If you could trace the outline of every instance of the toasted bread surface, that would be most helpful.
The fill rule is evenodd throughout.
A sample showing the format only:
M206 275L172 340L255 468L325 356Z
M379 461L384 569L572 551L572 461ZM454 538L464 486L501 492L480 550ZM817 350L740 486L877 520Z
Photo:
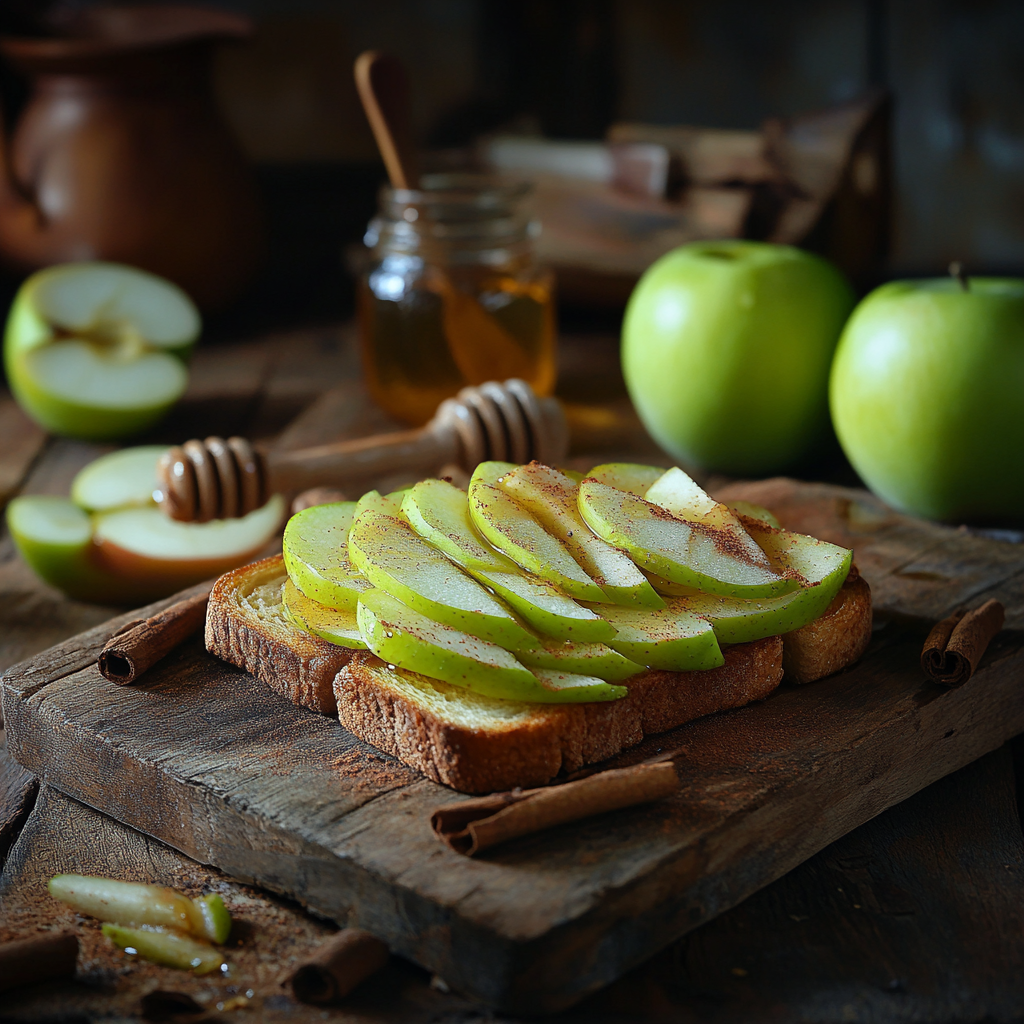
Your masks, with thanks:
M783 664L786 682L809 683L836 673L858 661L867 648L872 632L872 609L870 587L854 568L825 613L818 619L799 629L783 635Z
M348 661L354 652L313 636L294 626L284 613L282 602L283 585L287 577L282 555L277 555L229 572L219 578L212 589L208 605L205 633L206 648L213 654L245 670L294 703L325 714L334 714L336 710L333 682L336 674Z
M335 683L339 720L351 732L443 784L469 793L542 785L562 771L570 772L614 755L640 742L647 734L669 730L695 718L768 696L782 679L782 641L777 636L724 649L725 664L713 670L686 672L646 671L623 682L630 694L618 701L557 705L537 705L485 698L459 687L388 666L371 654L359 651L338 674Z

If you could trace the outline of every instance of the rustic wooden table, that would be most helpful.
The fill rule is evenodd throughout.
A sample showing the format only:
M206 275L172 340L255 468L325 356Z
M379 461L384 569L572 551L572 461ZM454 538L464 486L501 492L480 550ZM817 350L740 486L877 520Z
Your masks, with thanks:
M554 1019L580 1021L789 1020L1010 1021L1024 1017L1024 859L1017 783L1023 758L1019 740L934 785L843 838L782 879L679 941L607 989ZM468 1021L504 1019L458 995L414 965L396 959L339 1008L324 1011L295 1004L278 985L279 974L332 929L293 905L235 882L45 786L4 757L0 763L0 941L59 923L78 930L83 949L78 982L29 988L5 998L4 1019L137 1018L142 996L155 988L185 990L222 1018L310 1021ZM241 433L296 447L333 436L371 434L392 425L363 393L349 328L305 331L204 348L197 352L188 396L152 440L171 441L213 433ZM127 960L102 940L95 925L62 910L45 895L45 880L60 870L147 877L191 891L212 887L224 893L240 921L231 977L213 982ZM570 404L581 465L594 456L663 461L624 400L613 339L573 336L563 346L560 393ZM0 670L110 617L112 609L70 601L41 584L19 560L5 532L0 539ZM65 493L76 470L110 447L48 438L25 420L8 396L0 397L0 502L20 493Z

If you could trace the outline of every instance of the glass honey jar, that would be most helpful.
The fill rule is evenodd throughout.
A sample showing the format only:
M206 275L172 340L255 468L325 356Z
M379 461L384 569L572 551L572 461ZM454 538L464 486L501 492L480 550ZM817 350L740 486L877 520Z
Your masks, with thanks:
M358 315L364 371L371 394L386 411L414 426L430 420L440 402L465 386L517 377L526 380L540 396L552 393L556 376L556 333L552 275L537 266L532 246L538 228L522 208L531 186L524 183L508 184L477 175L424 175L420 190L381 188L378 215L371 221L363 241L372 252L372 261L358 284Z

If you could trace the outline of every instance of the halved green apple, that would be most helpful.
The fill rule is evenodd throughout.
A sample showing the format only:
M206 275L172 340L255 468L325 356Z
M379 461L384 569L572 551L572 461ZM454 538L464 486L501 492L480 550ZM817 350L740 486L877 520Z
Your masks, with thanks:
M641 497L645 496L647 491L665 472L664 468L641 464L623 463L609 463L595 466L583 479L593 479L612 487Z
M328 608L348 611L354 614L360 594L371 588L372 584L356 569L349 556L348 537L357 506L356 502L340 502L309 507L291 516L285 528L283 540L283 555L289 578L306 597Z
M626 694L626 689L591 679L588 685L580 686L578 678L561 687L557 679L546 679L543 683L512 654L503 648L440 623L410 608L383 591L371 590L360 597L357 613L360 630L369 648L386 663L489 696L508 700L550 703L615 699Z
M349 551L353 564L377 588L438 622L510 649L533 646L538 642L519 622L503 603L421 537L403 520L368 509L356 517L349 535Z
M118 438L142 431L158 421L184 393L188 378L185 361L199 334L201 323L196 307L179 287L154 275L120 264L88 262L57 265L36 273L23 283L12 305L5 332L4 357L9 384L20 405L38 423L55 434L94 439Z
M626 553L613 547L594 535L581 517L578 506L579 485L565 474L543 464L533 462L512 469L502 475L499 486L528 511L569 553L600 587L611 601L621 604L663 608L665 604Z
M754 564L768 567L768 560L764 553L746 532L736 514L727 506L714 500L686 473L676 466L663 474L648 491L645 497L647 501L666 509L681 520L706 526L729 536L735 549Z
M578 604L551 583L527 574L508 558L488 545L478 534L470 519L467 493L445 481L436 479L419 482L405 496L402 507L403 513L415 531L505 600L525 621L545 635L560 639L599 642L614 636L614 630L594 612Z
M671 601L665 609L628 608L621 606L601 607L600 612L616 629L616 636L608 642L609 646L633 662L657 669L680 671L709 669L725 664L711 621Z
M607 600L603 592L561 544L524 508L496 484L501 474L494 467L515 468L507 464L491 462L479 465L471 478L469 489L469 505L472 522L487 540L524 569L552 583L571 596L590 601L601 602Z
M153 504L153 493L159 485L156 472L159 459L166 450L164 446L138 446L118 450L98 458L84 467L73 480L70 493L71 500L87 511L99 512L132 506L140 507Z
M795 590L802 582L798 573L788 570L778 574L767 566L751 561L729 532L698 524L684 522L656 504L588 478L580 487L579 503L582 516L594 532L615 546L624 548L639 566L670 581L724 596L747 597L767 597Z
M289 618L303 630L342 647L365 650L367 646L359 630L355 608L341 610L324 606L306 596L289 578L285 582L282 598L283 607Z

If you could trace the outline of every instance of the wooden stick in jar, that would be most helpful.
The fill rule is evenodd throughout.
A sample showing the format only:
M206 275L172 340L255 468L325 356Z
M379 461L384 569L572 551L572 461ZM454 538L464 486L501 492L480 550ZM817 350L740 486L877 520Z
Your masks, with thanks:
M579 780L554 786L525 791L515 790L441 807L432 814L431 824L436 835L454 851L470 856L499 843L561 824L578 820L598 814L664 798L679 790L679 781L673 762L663 761L601 772Z
M369 932L356 928L346 928L320 946L311 958L297 967L282 983L289 985L296 999L307 1004L326 1005L338 1001L350 992L360 983L387 963L390 954L387 945Z
M27 939L8 942L0 944L0 992L46 980L72 977L75 972L78 953L78 938L69 932L49 932Z
M203 627L212 580L201 591L177 602L148 619L131 623L108 640L98 658L98 666L102 675L112 682L122 685L134 683L142 674L190 636Z

